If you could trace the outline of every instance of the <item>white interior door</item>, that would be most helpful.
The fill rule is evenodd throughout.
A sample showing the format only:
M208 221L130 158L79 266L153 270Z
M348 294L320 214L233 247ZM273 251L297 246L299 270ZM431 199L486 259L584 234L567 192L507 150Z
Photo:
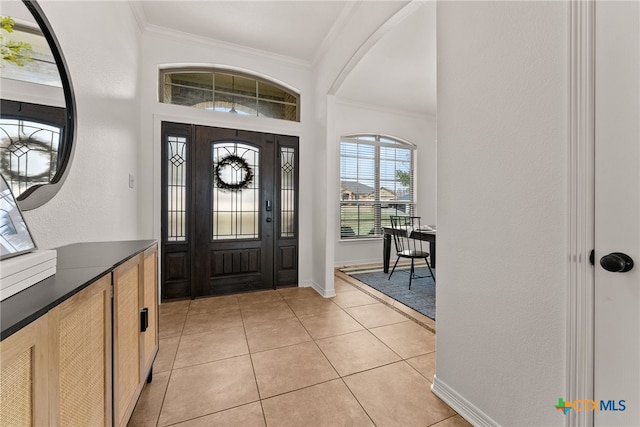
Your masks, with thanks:
M596 56L595 169L596 173L595 204L595 364L594 399L606 401L605 406L594 412L595 426L640 426L640 2L634 1L612 2L596 1ZM628 255L636 265L628 272L608 272L601 264L602 258L611 253L622 253ZM608 256L609 269L623 268L623 255Z

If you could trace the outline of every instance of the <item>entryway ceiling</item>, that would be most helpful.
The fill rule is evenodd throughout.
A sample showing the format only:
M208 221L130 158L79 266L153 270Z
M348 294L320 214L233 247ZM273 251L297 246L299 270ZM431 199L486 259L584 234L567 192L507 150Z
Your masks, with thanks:
M149 26L166 29L268 52L308 62L312 61L319 48L348 2L342 1L212 1L143 1L137 2L143 14L143 18Z
M354 5L354 1L263 1L221 1L213 0L188 1L144 0L131 2L138 19L145 29L188 35L266 52L299 62L311 65L324 50L333 31L345 24L345 17ZM402 111L431 115L435 115L435 11L434 2L425 2L423 6L418 8L374 45L342 85L337 95L350 101ZM364 5L369 2L376 4L371 0L365 0Z

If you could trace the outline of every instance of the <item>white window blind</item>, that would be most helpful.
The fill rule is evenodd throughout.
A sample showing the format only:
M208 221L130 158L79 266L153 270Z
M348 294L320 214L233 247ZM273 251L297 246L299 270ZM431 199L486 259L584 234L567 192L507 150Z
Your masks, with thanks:
M390 226L390 216L412 215L414 211L414 158L415 146L403 141L382 135L353 135L342 137L340 147L340 193L341 239L381 236L383 227Z

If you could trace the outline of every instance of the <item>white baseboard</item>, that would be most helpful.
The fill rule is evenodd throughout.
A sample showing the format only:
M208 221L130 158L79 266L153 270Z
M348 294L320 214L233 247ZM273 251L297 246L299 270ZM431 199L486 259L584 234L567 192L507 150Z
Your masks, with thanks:
M500 425L450 387L434 376L434 380L431 389L433 393L446 403L460 415L470 423L475 426L490 427L498 426Z
M300 282L299 287L311 287L322 296L325 298L329 298L334 297L336 296L335 289L327 290L323 288L318 284L313 281Z
M347 261L336 261L334 264L334 268L342 268L348 266L350 267L371 264L380 264L381 266L382 261L382 257L376 257L378 258L366 259L362 259Z

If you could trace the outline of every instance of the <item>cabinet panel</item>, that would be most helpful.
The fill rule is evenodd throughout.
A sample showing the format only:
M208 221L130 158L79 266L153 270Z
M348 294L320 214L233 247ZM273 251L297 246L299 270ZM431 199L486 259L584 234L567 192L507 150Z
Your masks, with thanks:
M110 296L111 274L98 280L82 291L50 311L49 316L49 334L50 356L49 360L50 426L109 426L111 422L111 304Z
M7 426L32 426L49 425L48 412L48 396L47 355L48 345L47 338L48 318L46 314L0 343L0 425Z
M142 353L141 362L141 381L145 380L145 377L152 364L158 349L158 321L157 310L158 304L157 255L157 248L153 247L144 253L143 288L143 303L141 308L146 309L148 314L148 326L146 330L142 335L141 342Z
M141 270L141 256L136 256L114 270L114 389L115 425L123 425L127 420L131 412L131 404L140 383L140 329L139 298Z

